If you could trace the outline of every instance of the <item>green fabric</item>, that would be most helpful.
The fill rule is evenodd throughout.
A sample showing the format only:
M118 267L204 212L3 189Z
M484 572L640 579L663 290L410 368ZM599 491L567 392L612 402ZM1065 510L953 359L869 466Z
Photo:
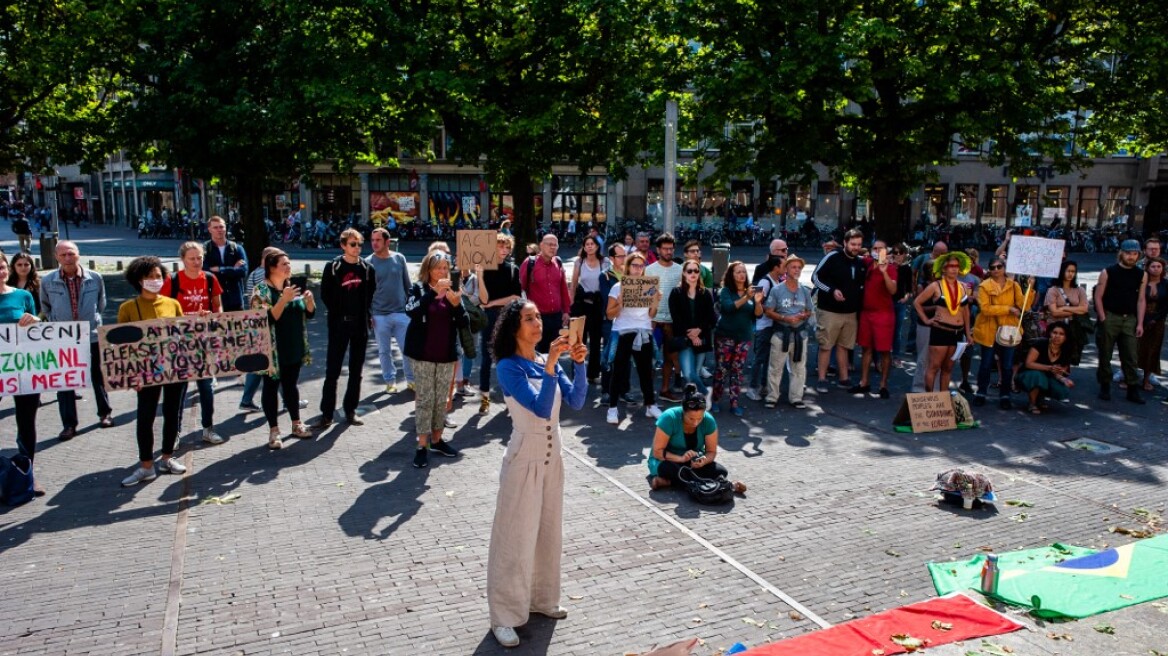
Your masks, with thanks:
M1067 559L1095 553L1095 550L1056 543L1051 546L1003 553L999 554L999 568L1003 576L1009 571L1013 577L1016 573L1031 571L1062 562ZM943 596L950 593L968 590L979 590L981 570L986 559L986 554L977 554L967 561L958 561L938 563L930 562L927 567L938 595Z
M1031 608L1031 614L1041 618L1081 618L1168 596L1168 534L1155 537L1085 556L1014 576L1001 578L995 598L1009 604Z

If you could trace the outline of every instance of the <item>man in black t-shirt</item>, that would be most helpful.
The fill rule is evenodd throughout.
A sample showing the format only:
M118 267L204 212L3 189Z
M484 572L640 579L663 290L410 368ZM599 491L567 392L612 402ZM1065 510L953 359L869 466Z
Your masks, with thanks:
M1139 380L1137 376L1137 339L1143 335L1143 325L1146 306L1145 291L1147 284L1147 275L1135 265L1140 257L1140 246L1137 240L1129 239L1122 243L1117 263L1101 272L1095 289L1094 298L1098 322L1096 330L1099 359L1097 378L1100 400L1111 400L1110 385L1112 376L1111 357L1114 348L1118 343L1120 363L1127 388L1126 399L1139 405L1145 403L1138 390Z
M373 267L360 256L364 237L359 231L350 228L341 233L340 240L343 254L326 265L321 282L321 298L328 311L328 343L325 378L320 401L321 416L312 427L318 430L326 429L332 424L336 403L337 385L346 351L349 357L349 375L343 403L347 423L360 426L364 423L356 414L360 393L362 372L371 324L370 310L376 286L376 277Z

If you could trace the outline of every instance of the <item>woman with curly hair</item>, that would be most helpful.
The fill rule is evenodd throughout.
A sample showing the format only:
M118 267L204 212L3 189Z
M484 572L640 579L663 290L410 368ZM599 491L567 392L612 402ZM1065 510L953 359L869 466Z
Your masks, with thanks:
M10 271L7 277L7 285L13 288L25 290L32 295L36 310L35 315L41 317L40 278L34 261L30 253L20 252L13 256L9 266Z
M134 386L137 392L136 431L140 465L121 484L125 487L131 487L156 478L154 455L154 423L161 397L163 406L163 438L161 456L157 462L157 469L163 473L183 474L187 468L172 457L180 429L182 399L185 383L181 382L144 386L140 380ZM133 259L126 268L125 276L127 281L139 295L121 304L116 322L120 324L183 316L182 306L174 299L161 295L165 280L165 268L156 256L144 256Z
M542 318L535 304L521 299L510 302L501 313L495 325L493 347L497 376L514 426L503 460L488 559L487 592L492 633L502 646L513 647L520 643L515 628L526 624L532 612L563 620L568 612L560 604L561 587L562 523L564 468L561 454L560 411L564 399L576 411L583 407L588 387L586 363L589 349L580 343L569 347L568 337L560 336L551 342L548 355L539 354L535 349L543 334ZM557 363L563 353L570 353L575 373L571 379Z

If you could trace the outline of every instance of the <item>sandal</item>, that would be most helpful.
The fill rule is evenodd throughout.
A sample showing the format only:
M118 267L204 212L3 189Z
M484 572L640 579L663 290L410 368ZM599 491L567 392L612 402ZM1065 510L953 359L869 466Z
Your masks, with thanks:
M1033 415L1041 415L1041 409L1036 405L1032 404L1028 406L1028 412Z
M278 427L270 428L270 432L268 444L268 448L272 450L278 450L283 448L283 444L280 435L280 431Z
M294 437L303 439L312 438L313 435L306 425L301 422L298 422L293 424L290 435Z
M733 489L735 494L741 495L745 495L747 488L745 484L739 481L734 481L732 484Z

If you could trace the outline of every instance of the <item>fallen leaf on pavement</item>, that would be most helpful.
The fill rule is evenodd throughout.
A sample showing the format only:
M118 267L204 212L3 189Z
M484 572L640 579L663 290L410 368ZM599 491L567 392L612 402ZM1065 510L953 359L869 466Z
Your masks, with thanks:
M747 617L743 617L742 620L745 623L758 627L765 627L765 622L759 621L752 618Z
M570 594L569 599L575 601L581 600L585 597L582 595L571 595Z
M705 570L689 567L687 571L691 578L697 578L704 574Z
M1060 634L1053 632L1048 632L1046 636L1050 639L1055 640L1073 641L1073 637L1068 634Z
M934 620L931 624L932 628L936 630L947 631L952 630L953 626L951 623L942 622L938 620Z
M1006 500L1005 503L1010 506L1029 508L1035 506L1032 502L1021 500Z
M870 652L872 656L884 656L886 652L882 649L874 649Z
M231 504L242 497L240 493L231 493L220 497L207 497L200 502L200 505L205 505L209 504L220 505Z
M991 643L983 640L981 644L981 649L985 654L989 654L993 656L1008 656L1013 653L1013 649L1008 646Z
M1010 519L1017 522L1022 522L1026 520L1028 516L1026 513L1018 513L1011 516Z
M788 615L791 620L796 621L801 621L805 619L803 615L796 611L790 611Z
M1111 635L1115 635L1115 629L1112 625L1105 624L1093 626L1094 630L1100 633Z
M901 557L902 554L891 549L886 549L885 552L888 555L895 557Z
M926 647L930 640L916 638L906 634L896 634L890 637L891 641L903 647L909 652L914 652Z
M453 490L448 490L450 491L446 491L445 494L448 497L452 497L455 495L455 491Z
M1109 527L1109 532L1118 534L1127 535L1139 539L1151 537L1154 534L1150 531L1139 529L1130 529L1123 527Z

